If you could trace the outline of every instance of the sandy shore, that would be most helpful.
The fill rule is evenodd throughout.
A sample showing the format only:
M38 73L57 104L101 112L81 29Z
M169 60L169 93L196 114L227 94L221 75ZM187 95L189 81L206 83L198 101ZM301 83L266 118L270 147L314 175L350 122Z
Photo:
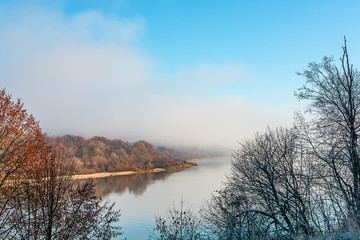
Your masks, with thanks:
M100 178L114 176L125 175L129 175L142 173L153 172L151 173L162 172L166 170L167 169L159 168L155 168L155 169L148 171L139 172L133 171L112 172L106 172L90 174L76 175L72 176L74 177L72 178L76 180L81 179L96 178Z

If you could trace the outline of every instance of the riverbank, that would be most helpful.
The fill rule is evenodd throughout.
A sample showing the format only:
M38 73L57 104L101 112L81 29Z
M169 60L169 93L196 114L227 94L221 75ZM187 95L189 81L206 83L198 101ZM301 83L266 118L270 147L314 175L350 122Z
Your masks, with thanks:
M150 170L129 171L113 172L104 172L89 174L84 174L74 175L71 177L75 180L87 179L92 178L101 178L115 176L121 176L138 174L149 173L155 173L167 171L180 171L184 169L192 167L197 166L197 164L189 161L185 161L185 163L174 167L170 167L166 169L164 168L157 168Z
M74 175L73 178L75 180L85 179L94 178L101 178L114 176L118 176L123 175L123 176L128 175L138 174L145 173L152 173L163 172L167 170L163 168L154 168L156 169L145 171L130 171L112 172L106 172L90 174L86 174Z

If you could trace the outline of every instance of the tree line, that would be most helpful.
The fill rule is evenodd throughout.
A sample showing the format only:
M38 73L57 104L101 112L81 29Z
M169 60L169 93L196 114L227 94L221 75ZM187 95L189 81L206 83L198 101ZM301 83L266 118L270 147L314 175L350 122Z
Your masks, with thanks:
M190 152L175 150L170 148L162 147L157 148L151 144L145 141L138 141L134 143L126 142L118 139L112 140L98 136L87 139L79 136L65 135L62 137L53 137L53 139L57 145L62 146L66 149L68 159L74 162L75 168L75 173L80 174L88 174L100 172L136 171L144 171L151 170L155 168L174 169L179 169L194 166L194 164L186 160L188 155Z
M273 129L269 128L263 133L257 133L253 139L242 142L239 149L232 153L231 171L222 189L215 191L210 199L206 201L199 213L195 212L182 202L177 206L170 207L166 216L156 216L155 234L150 238L161 239L326 239L360 239L360 163L358 138L360 126L360 72L350 63L345 39L340 63L338 67L332 57L324 57L321 63L310 63L306 69L298 74L306 79L304 85L294 93L296 97L308 103L307 111L303 113L296 112L294 124L291 128L278 127Z

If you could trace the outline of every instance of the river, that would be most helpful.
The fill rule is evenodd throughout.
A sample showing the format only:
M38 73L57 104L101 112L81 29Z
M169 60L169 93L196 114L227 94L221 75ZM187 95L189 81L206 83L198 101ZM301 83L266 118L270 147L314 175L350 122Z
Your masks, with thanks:
M229 158L212 158L192 161L198 164L197 166L180 171L170 173L166 172L144 174L124 176L119 176L95 179L98 195L104 199L115 203L115 209L121 209L121 215L119 224L122 228L123 235L119 239L138 240L148 239L154 228L154 215L157 214L164 216L168 207L175 203L175 205L182 199L186 202L192 205L195 211L199 209L206 199L210 198L213 191L219 189L226 178L225 174L229 172L230 166L230 162Z

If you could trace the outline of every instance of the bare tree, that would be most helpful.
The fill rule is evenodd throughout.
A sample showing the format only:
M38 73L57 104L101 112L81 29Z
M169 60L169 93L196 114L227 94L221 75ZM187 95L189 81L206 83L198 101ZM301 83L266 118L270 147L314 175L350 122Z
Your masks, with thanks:
M211 199L207 200L200 211L203 223L210 239L221 239L225 240L240 239L245 239L249 240L256 239L268 239L266 229L264 228L266 219L260 215L252 212L244 213L251 209L251 203L245 193L240 189L234 189L228 186L221 190L213 192Z
M165 217L158 215L155 216L155 223L156 225L154 229L156 232L150 236L150 239L169 240L198 240L202 239L203 233L201 228L201 224L199 216L195 213L191 207L182 200L181 200L177 206L173 203L172 207L168 207L167 214Z
M279 128L273 130L268 129L265 134L256 134L255 139L240 144L240 149L233 154L232 168L225 189L219 192L209 201L204 210L204 217L207 223L211 223L218 233L225 235L229 239L239 239L294 238L299 235L306 236L311 236L319 225L312 216L313 212L312 206L312 185L313 179L309 177L312 166L310 160L301 152L301 145L294 130Z
M215 193L202 210L205 224L218 239L293 239L301 236L305 238L322 238L351 239L360 237L360 164L358 138L360 123L358 115L360 104L360 74L350 63L345 40L340 68L335 65L333 58L324 57L322 64L310 63L308 69L299 74L306 78L306 84L295 93L299 100L309 100L308 112L311 120L306 120L302 114L296 114L294 127L290 129L279 128L274 130L269 129L263 134L257 134L254 139L240 144L240 149L233 154L232 169L224 189Z
M314 161L318 161L322 168L319 172L319 177L323 182L323 190L337 207L339 213L342 212L343 218L353 218L358 226L360 226L360 169L359 148L358 139L360 124L359 112L360 108L360 79L359 73L350 62L346 44L346 39L344 38L343 54L340 59L341 63L339 67L336 66L332 57L324 57L322 63L310 63L307 69L303 71L300 75L306 77L306 84L295 93L299 100L305 100L309 101L308 110L312 119L307 123L301 115L297 120L297 126L302 131L301 135L307 148L309 153L312 154Z

